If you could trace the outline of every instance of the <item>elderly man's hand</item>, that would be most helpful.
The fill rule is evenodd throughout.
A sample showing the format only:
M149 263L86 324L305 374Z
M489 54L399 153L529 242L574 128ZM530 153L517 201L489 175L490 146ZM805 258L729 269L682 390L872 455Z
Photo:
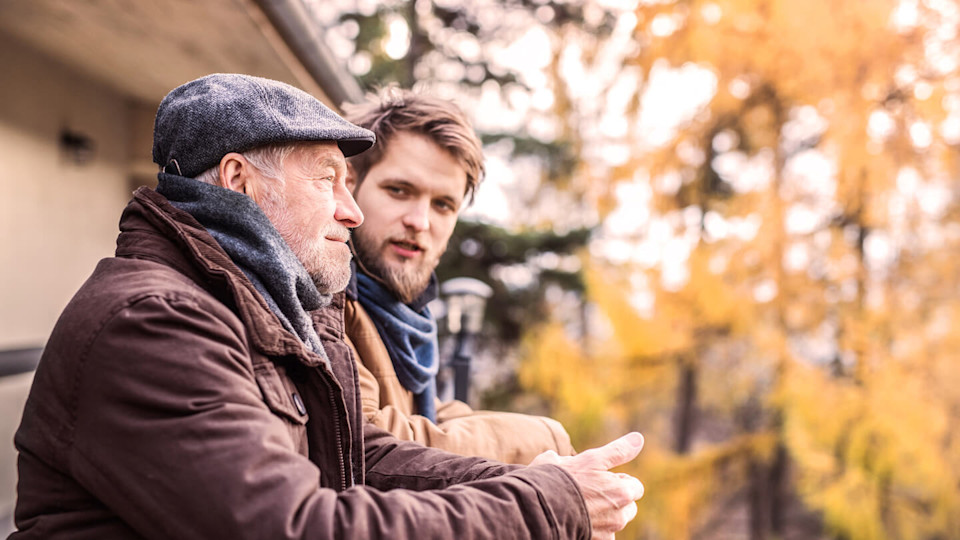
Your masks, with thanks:
M613 539L616 532L623 529L637 514L636 501L642 497L644 489L640 481L630 475L611 472L608 470L633 460L642 449L644 440L641 434L635 432L626 435L599 448L587 450L575 456L561 457L552 451L545 452L531 462L531 466L550 464L560 466L574 477L585 500L592 527L592 535L595 540Z

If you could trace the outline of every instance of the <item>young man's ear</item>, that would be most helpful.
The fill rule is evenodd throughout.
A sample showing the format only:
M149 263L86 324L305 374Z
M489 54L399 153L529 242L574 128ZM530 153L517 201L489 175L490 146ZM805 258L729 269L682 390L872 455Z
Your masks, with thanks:
M239 153L232 152L223 156L218 166L219 178L219 185L224 188L248 195L256 202L258 202L259 192L259 179L255 173L253 166Z

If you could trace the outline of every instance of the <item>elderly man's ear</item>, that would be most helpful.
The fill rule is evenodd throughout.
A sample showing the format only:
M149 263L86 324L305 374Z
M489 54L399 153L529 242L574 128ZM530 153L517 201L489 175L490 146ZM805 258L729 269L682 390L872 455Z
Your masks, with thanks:
M220 186L249 196L258 204L262 189L260 173L239 153L232 152L224 155L218 166Z

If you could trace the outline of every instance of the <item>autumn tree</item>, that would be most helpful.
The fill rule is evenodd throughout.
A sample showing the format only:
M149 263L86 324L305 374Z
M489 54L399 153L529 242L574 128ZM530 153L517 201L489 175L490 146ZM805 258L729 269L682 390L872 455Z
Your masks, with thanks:
M960 409L956 355L960 312L956 249L960 240L956 150L960 140L960 55L957 4L940 0L797 1L783 0L647 0L624 2L528 0L457 3L420 0L416 2L350 3L334 24L350 42L351 66L366 84L426 84L434 93L459 99L476 117L490 155L508 163L536 187L512 192L510 222L501 227L462 223L444 266L456 272L481 271L499 281L495 313L505 336L520 337L525 356L518 381L567 426L579 448L602 442L630 428L645 432L648 446L631 470L648 486L639 517L623 537L662 539L737 537L760 538L925 539L960 537L960 457L957 438Z
M734 530L753 538L822 535L839 538L943 538L957 536L957 453L949 428L957 421L955 381L947 329L956 326L956 271L948 252L958 239L954 150L957 141L956 6L951 3L884 2L692 1L642 3L629 18L638 51L624 57L622 72L601 90L616 109L599 111L593 122L612 126L604 142L624 149L620 157L584 169L592 184L606 186L598 206L610 210L589 262L588 292L604 326L594 339L566 346L566 355L583 358L588 371L551 366L559 320L532 337L524 382L555 399L570 421L596 419L583 405L595 398L563 390L566 378L613 390L604 404L620 424L653 434L638 473L651 480L635 534L663 538L704 538ZM684 99L688 112L658 123L653 120ZM569 49L588 65L594 53L575 43ZM626 219L639 206L650 214L643 219Z

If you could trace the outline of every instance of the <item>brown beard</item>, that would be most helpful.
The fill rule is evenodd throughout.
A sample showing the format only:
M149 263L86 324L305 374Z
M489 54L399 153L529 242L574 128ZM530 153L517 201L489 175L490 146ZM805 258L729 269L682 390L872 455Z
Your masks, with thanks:
M422 294L429 284L431 276L439 261L439 257L431 259L426 257L422 263L414 267L399 269L385 265L382 256L383 249L386 243L375 245L358 229L353 232L353 242L358 261L365 270L380 278L387 287L402 303L409 304ZM444 252L445 246L440 252Z

